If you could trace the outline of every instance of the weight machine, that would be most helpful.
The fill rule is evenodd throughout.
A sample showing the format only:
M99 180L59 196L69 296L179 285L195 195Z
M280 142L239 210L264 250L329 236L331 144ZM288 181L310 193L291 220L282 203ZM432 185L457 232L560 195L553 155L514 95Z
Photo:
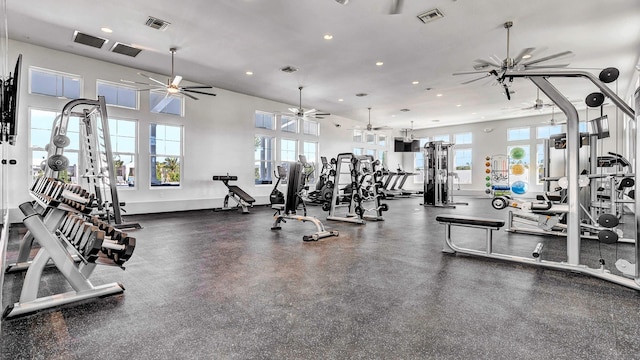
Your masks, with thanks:
M602 92L589 95L604 100L606 95L617 108L630 117L637 123L640 118L640 87L635 92L635 111L604 84L617 80L618 70L613 68L609 68L602 71L598 78L586 71L555 71L541 72L508 70L498 79L503 82L511 81L515 78L527 78L532 82L563 111L567 118L567 125L566 148L569 154L565 172L567 176L566 231L567 256L565 261L559 261L542 260L542 247L537 245L532 258L499 253L493 251L491 237L487 236L486 249L482 250L461 247L453 244L448 233L445 251L462 253L520 263L525 263L560 270L572 271L592 276L640 291L640 245L637 238L640 233L640 199L635 196L634 203L635 228L634 243L634 257L631 261L624 259L617 259L615 267L622 275L614 274L602 264L599 268L591 268L580 262L581 240L581 228L579 200L580 184L579 152L580 148L579 117L574 105L549 82L548 78L583 78L589 80ZM640 131L635 132L635 169L640 167ZM473 225L473 221L455 219L467 226Z
M455 208L455 205L468 205L468 203L453 201L453 180L454 174L448 171L453 167L453 160L451 156L451 151L455 144L439 141L426 142L423 149L424 157L424 206L444 207Z
M295 220L303 222L312 222L316 227L316 232L310 235L303 235L303 241L316 241L320 239L332 236L338 236L340 232L333 230L327 231L320 220L312 216L308 216L306 206L301 194L306 184L305 183L306 176L302 170L302 163L290 163L286 197L278 188L281 180L287 177L287 172L285 168L281 166L277 166L277 172L274 176L278 179L270 195L270 201L272 209L277 210L274 214L274 222L270 230L281 230L281 223L286 223L286 220ZM296 215L297 209L302 204L303 211L303 215Z

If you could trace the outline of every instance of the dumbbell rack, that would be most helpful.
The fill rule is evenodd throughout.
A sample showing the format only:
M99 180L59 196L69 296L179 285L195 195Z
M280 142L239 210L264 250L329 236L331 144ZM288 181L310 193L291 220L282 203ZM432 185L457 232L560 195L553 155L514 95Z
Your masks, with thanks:
M135 239L96 217L90 215L95 204L95 198L79 186L67 184L53 178L39 178L29 191L35 202L22 203L19 207L25 216L23 222L28 230L26 237L34 238L41 246L32 262L16 264L15 268L27 269L21 292L19 302L8 306L3 313L3 319L12 318L45 309L82 300L122 293L125 287L117 283L95 286L88 280L97 264L116 266L124 269L123 265L132 255L135 248ZM50 263L56 267L72 287L73 291L42 297L38 297L43 271ZM77 264L74 258L81 259Z
M380 199L384 196L381 191L382 183L381 185L382 172L378 169L379 163L370 155L356 156L357 160L356 166L357 176L357 185L353 190L357 192L354 196L355 212L360 218L368 220L379 221L383 221L382 211L388 211L388 205L380 203ZM367 209L363 204L368 201L373 201L373 207Z
M357 192L356 189L358 181L358 174L356 167L358 161L355 155L351 153L340 153L335 159L335 170L333 192L328 215L326 220L340 221L361 224L366 222L354 212L356 204L354 196ZM348 196L349 200L348 202L341 203L340 198L341 197L340 190L349 185L351 186L351 194L342 194L343 198ZM344 217L337 214L338 209L345 207L348 209ZM341 181L348 175L348 182Z

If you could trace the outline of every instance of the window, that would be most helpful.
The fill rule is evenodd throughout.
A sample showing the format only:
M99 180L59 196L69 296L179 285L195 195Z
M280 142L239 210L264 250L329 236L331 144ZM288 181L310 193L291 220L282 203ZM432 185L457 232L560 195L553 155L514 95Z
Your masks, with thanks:
M109 121L109 132L116 178L116 183L118 187L135 187L135 176L137 132L137 126L136 121L110 118Z
M414 172L416 173L414 176L414 183L424 183L424 147L427 142L429 142L429 138L419 138L420 147L421 151L414 153Z
M550 125L546 126L541 126L536 128L536 135L537 139L547 139L552 135L554 135L559 134L563 132L563 126L561 125Z
M454 171L457 175L457 184L472 184L472 150L470 147L465 149L454 149ZM456 179L454 176L454 182Z
M316 181L317 168L316 167L318 156L318 143L314 142L308 142L304 141L303 144L303 154L306 158L308 163L312 164L315 169L313 173L308 177L308 183L315 183Z
M366 143L370 145L375 145L376 143L376 135L373 133L366 133Z
M274 114L270 113L256 111L255 116L255 127L264 129L273 130L274 128Z
M363 148L354 148L353 150L353 154L356 155L362 155L363 153Z
M81 97L82 80L80 76L36 68L30 68L30 92L33 94L38 94L57 97L61 97L71 99L77 99Z
M378 150L378 159L379 159L382 166L382 167L387 168L388 168L387 163L387 151L382 150Z
M376 150L372 149L365 149L365 155L369 155L371 156L375 159L376 154Z
M298 160L297 155L297 141L288 139L281 139L280 144L280 161L284 163L285 162L295 162Z
M296 133L298 132L297 125L297 119L293 117L283 116L280 119L280 127L281 131L285 132Z
M353 142L357 142L359 143L363 142L363 131L361 130L354 130L353 133Z
M379 134L378 137L378 145L381 146L387 146L387 136L385 135Z
M536 184L541 185L539 184L543 184L543 181L541 181L541 178L544 177L545 166L544 161L544 155L545 153L544 144L537 144L536 159L537 169L537 173Z
M255 136L254 141L254 164L255 184L272 184L272 177L274 169L274 138L267 136Z
M47 161L48 153L45 148L50 142L53 125L54 120L61 114L55 111L34 109L30 109L29 113L30 121L30 133L31 167L31 177L34 180L44 174L44 166L43 162ZM68 183L78 184L78 165L79 141L80 136L79 131L79 121L77 117L71 117L69 120L66 134L70 141L70 145L64 148L64 156L70 161L67 169L59 172L59 178Z
M454 136L454 142L456 145L471 144L472 144L472 135L471 131L466 133L462 133L456 134Z
M319 123L316 121L307 119L303 119L303 134L307 135L318 136L319 136Z
M165 92L154 91L150 91L149 97L149 101L150 111L154 113L160 113L174 115L183 116L183 99L181 95L168 94Z
M507 139L508 141L529 140L530 138L530 128L528 127L524 127L522 128L511 128L507 129Z
M135 88L111 83L99 80L97 82L97 92L98 96L104 96L107 104L132 109L138 109L138 93Z
M433 141L439 141L448 142L450 141L450 137L447 133L446 135L438 135L433 137Z
M179 186L181 178L182 130L181 126L155 124L151 124L150 127L150 184L152 187L159 186Z

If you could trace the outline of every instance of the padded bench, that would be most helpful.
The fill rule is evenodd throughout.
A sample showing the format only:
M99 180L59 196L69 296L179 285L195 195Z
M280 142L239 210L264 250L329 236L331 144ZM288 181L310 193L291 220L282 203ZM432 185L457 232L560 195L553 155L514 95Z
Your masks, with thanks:
M470 216L451 214L436 215L436 221L442 224L446 225L445 230L445 241L443 249L443 252L452 253L459 251L459 248L452 243L451 238L451 227L454 226L469 227L485 229L486 231L486 253L491 255L492 249L492 233L494 230L498 230L505 225L505 220L484 218Z

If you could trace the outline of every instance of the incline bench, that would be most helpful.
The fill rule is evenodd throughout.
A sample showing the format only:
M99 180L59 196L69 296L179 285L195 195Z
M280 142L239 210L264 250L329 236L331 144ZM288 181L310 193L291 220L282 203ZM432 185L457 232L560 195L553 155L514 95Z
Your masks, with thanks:
M223 207L214 209L214 211L218 211L235 210L241 207L243 214L249 214L248 208L253 206L255 199L239 187L235 185L229 185L229 181L237 181L238 177L236 176L231 176L227 174L223 176L213 176L212 179L214 181L222 181L228 189L228 193L224 199ZM232 198L237 204L233 207L229 207L229 199Z
M443 252L452 253L458 252L476 255L491 255L493 251L492 240L492 233L494 230L498 230L505 225L505 220L492 219L450 214L436 216L436 221L445 225L445 240ZM453 226L470 227L484 229L486 230L486 251L482 251L459 247L452 242L451 237L451 227Z

